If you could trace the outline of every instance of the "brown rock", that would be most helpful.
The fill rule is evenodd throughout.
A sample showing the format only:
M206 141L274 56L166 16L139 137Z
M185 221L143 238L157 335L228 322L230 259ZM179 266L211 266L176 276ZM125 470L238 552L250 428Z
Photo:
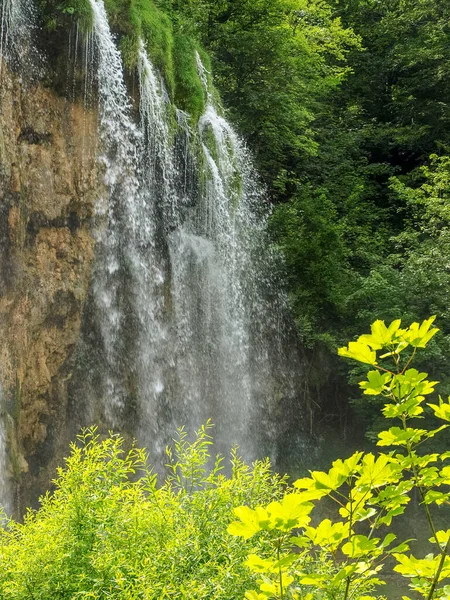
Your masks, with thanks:
M12 425L9 432L11 456L11 472L21 490L24 505L28 504L42 481L48 482L53 475L55 457L65 441L63 434L67 401L64 385L68 375L63 376L79 335L82 312L87 292L94 253L94 241L90 230L95 201L100 195L100 178L97 168L97 114L93 111L86 111L81 105L71 104L40 86L24 90L16 76L2 69L0 87L0 219L5 220L0 225L0 381L3 387L6 406ZM58 432L49 437L49 431Z

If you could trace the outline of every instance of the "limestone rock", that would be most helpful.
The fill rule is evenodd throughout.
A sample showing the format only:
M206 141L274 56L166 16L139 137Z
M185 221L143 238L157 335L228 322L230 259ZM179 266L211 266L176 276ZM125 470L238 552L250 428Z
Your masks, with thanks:
M71 103L39 85L27 87L3 67L1 71L0 97L0 378L6 400L5 407L12 424L8 432L12 475L25 505L31 501L31 490L39 489L39 482L51 479L58 447L65 443L64 426L67 397L64 382L80 329L82 311L86 297L94 253L94 239L91 231L95 200L99 195L101 177L97 168L97 114L77 104Z

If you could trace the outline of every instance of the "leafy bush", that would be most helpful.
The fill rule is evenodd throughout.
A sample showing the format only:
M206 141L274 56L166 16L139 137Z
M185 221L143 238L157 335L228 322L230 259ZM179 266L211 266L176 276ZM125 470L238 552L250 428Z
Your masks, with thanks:
M410 580L411 589L427 600L450 598L450 585L444 585L450 577L450 530L438 530L432 509L450 504L450 452L422 454L418 451L420 446L449 426L445 424L433 429L417 428L411 421L423 417L425 397L433 393L436 382L426 380L427 374L410 367L418 349L424 348L438 330L432 327L434 316L421 324L415 323L402 330L400 320L393 321L387 328L382 320L373 323L371 334L363 335L340 350L338 354L373 367L359 387L369 396L382 396L385 400L383 414L386 419L398 419L401 425L380 432L378 446L392 449L387 453L375 454L358 452L346 460L336 460L328 472L312 471L310 476L294 482L295 492L286 493L282 499L254 509L244 506L234 509L239 520L229 524L229 533L245 540L271 535L272 553L251 553L245 563L251 572L259 575L259 591L246 591L247 600L258 600L288 598L308 600L319 598L373 600L376 587L384 583L383 564L389 556L398 561L393 570ZM409 540L393 546L396 535L382 530L390 527L393 519L402 514L410 501L413 490L417 491L429 526L434 550L421 559L409 554ZM311 512L321 499L331 500L337 507L338 517L334 520L327 518L311 526ZM438 420L450 423L450 399L446 402L439 398L439 403L426 404ZM309 563L315 556L316 560L312 573Z
M101 441L94 428L80 435L80 445L73 444L71 454L55 480L56 491L41 498L41 507L37 512L29 511L22 524L11 520L0 534L0 599L47 600L82 598L127 600L175 598L236 600L251 586L253 577L242 564L247 553L253 549L264 551L266 541L244 543L227 535L226 528L231 519L232 508L244 503L253 506L279 498L285 486L284 479L272 474L268 461L256 462L251 469L232 453L230 478L223 475L221 458L217 458L212 468L208 468L210 440L208 424L198 431L194 443L189 443L183 429L169 454L170 474L160 488L148 467L145 452L134 447L125 453L122 438L113 435Z

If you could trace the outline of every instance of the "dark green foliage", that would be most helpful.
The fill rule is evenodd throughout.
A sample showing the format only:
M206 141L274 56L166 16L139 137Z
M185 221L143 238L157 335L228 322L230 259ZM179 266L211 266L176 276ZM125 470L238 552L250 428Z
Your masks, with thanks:
M92 26L92 11L88 0L40 0L39 5L45 28L48 31L53 31L57 29L67 29L72 21L76 20L79 24L82 31L89 31Z
M305 343L309 343L313 335L317 335L319 323L323 325L324 319L328 319L330 329L334 326L339 316L337 309L341 306L345 296L345 291L352 288L351 274L342 237L342 227L337 221L337 209L324 191L314 190L305 185L299 187L299 193L288 203L280 204L276 209L271 221L272 233L286 258L286 278L292 293L292 304L297 318L300 335Z
M201 26L204 42L212 53L215 79L226 105L231 108L233 118L254 148L263 177L276 197L285 197L294 188L299 176L300 165L306 157L318 151L311 125L322 96L336 87L346 71L344 56L350 48L359 44L351 30L344 30L332 15L330 6L323 2L300 2L296 0L246 0L241 2L203 2L209 9L208 18L204 19Z
M383 147L384 155L398 161L398 165L411 168L418 159L425 160L440 142L448 140L449 114L444 104L449 92L448 74L450 66L450 52L449 48L450 30L449 22L450 8L446 0L422 0L412 3L406 3L399 0L383 0L377 3L369 1L339 2L339 9L344 21L350 23L363 38L366 51L352 58L355 75L349 83L348 92L353 94L366 114L371 117L380 134L385 136Z

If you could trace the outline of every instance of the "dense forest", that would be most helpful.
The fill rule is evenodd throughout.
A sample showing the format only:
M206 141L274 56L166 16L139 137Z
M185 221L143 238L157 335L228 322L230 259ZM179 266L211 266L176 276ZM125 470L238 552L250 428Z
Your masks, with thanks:
M331 393L324 376L327 361L332 361L331 371L339 406L328 405L328 411L342 412L350 391L336 381L337 371L344 382L347 376L332 360L336 346L365 328L376 318L419 320L436 313L444 335L431 345L421 364L448 387L449 383L448 360L449 343L448 298L450 289L448 209L449 177L449 122L448 89L450 61L449 3L438 0L405 1L399 0L347 0L331 2L262 1L254 2L199 2L170 8L191 16L212 59L217 85L233 118L251 145L274 208L271 224L273 242L286 258L284 275L300 335L311 369L311 393L321 397ZM356 408L370 429L372 417L371 410L356 401Z

